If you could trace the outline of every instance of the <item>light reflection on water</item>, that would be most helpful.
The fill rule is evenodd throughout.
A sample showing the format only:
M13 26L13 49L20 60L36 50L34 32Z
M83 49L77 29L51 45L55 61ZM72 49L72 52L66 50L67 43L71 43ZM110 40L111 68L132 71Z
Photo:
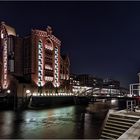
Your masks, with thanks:
M69 106L65 107L53 108L41 110L27 110L19 113L15 113L11 111L4 111L0 112L0 138L26 138L24 139L30 138L34 139L53 138L60 138L58 139L65 138L99 138L99 133L103 123L103 119L97 118L90 114L85 113L85 107L83 106Z

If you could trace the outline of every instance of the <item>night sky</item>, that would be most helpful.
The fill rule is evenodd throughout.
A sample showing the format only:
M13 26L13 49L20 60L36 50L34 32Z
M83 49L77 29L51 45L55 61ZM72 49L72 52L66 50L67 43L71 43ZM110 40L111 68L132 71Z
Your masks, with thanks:
M24 36L30 34L31 29L46 29L47 25L52 26L54 35L59 38L62 42L61 51L69 55L71 63L71 72L79 74L91 74L103 78L110 78L115 79L120 81L122 86L128 87L128 84L138 82L138 78L137 74L140 70L140 2L94 2L96 1L88 2L63 2L45 2L0 2L0 20L3 21L12 26L15 27L16 31L20 36Z

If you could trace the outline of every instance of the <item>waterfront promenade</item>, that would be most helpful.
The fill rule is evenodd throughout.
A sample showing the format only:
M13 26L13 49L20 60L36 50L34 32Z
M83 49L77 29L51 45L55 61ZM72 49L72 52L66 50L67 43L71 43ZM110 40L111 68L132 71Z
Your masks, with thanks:
M101 139L115 139L119 140L130 139L138 140L140 137L140 109L138 108L134 110L136 111L135 112L127 109L118 111L114 111L112 114L112 112L108 113L108 115L106 119L105 124L102 131L101 135Z
M139 118L139 120L131 127L122 135L117 139L120 140L125 139L129 139L138 140L140 138L140 109L135 109L135 112L129 112L126 110L122 110L117 113L123 116L124 115L125 115L133 117L135 117Z

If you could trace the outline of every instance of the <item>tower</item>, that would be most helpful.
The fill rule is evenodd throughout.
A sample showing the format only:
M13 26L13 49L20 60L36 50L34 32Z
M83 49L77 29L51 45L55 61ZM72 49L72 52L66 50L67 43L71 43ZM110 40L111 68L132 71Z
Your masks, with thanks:
M10 73L14 72L14 54L13 43L13 39L12 37L16 36L16 34L15 29L7 25L3 22L1 22L0 27L0 63L1 71L0 75L1 75L0 79L0 83L2 90L4 90L8 89L10 81L9 74L10 76Z

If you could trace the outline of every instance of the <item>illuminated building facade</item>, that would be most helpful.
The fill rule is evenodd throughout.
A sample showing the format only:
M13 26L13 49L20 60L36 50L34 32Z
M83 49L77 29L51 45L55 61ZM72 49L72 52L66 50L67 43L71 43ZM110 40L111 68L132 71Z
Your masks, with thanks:
M25 38L24 41L24 77L25 77L32 82L38 86L39 88L40 89L44 87L48 87L51 83L54 88L59 88L60 84L60 51L61 41L53 35L52 34L52 29L49 25L46 31L38 30L32 30L31 36Z
M21 46L22 48L22 39L17 36L14 28L11 27L7 25L3 22L1 22L0 27L0 46L0 76L0 88L5 91L6 90L10 89L10 88L14 83L10 82L13 81L15 75L16 76L23 76L23 67L22 69L23 64L22 62L23 60ZM14 88L13 89L14 91Z
M8 29L10 28L6 25L5 24L3 21L1 24L0 31L1 29L1 43L0 41L1 47L1 53L0 51L1 60L0 60L2 65L1 66L1 85L2 89L7 89L9 84L8 71L8 36L12 34L14 32L9 32L12 31Z
M61 41L56 37L52 34L52 29L49 25L45 31L39 30L32 30L30 35L23 38L20 38L20 37L16 35L15 29L7 25L3 22L1 22L0 31L1 31L0 48L0 91L3 90L8 90L12 84L13 79L18 80L15 82L24 80L24 83L29 85L31 86L28 86L29 89L33 89L34 92L42 93L47 93L59 91L60 87L62 87L61 84L65 84L67 83L63 81L68 81L69 79L69 65L70 65L68 57L63 57L62 59L60 52ZM15 90L18 87L14 87ZM12 90L11 88L10 91Z

